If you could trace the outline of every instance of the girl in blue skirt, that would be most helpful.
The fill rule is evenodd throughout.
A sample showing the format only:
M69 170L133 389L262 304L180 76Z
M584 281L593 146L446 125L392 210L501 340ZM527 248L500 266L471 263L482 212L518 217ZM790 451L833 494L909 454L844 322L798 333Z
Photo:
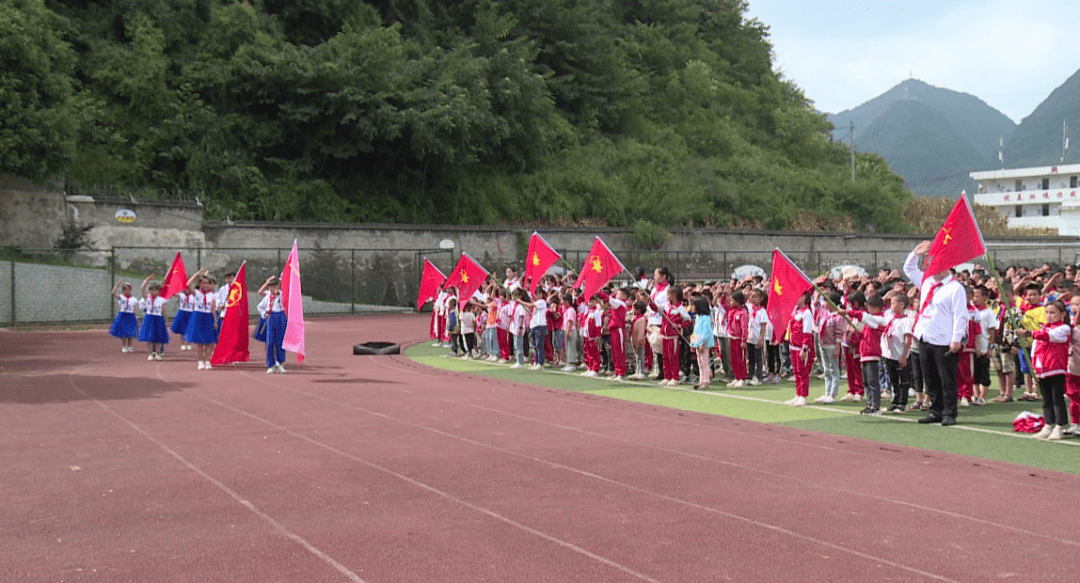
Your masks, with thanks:
M148 360L163 360L164 346L170 340L166 323L164 307L167 301L159 295L161 286L156 282L150 283L153 272L144 281L141 288L143 299L139 300L139 305L144 311L144 320L138 336L138 341L148 343L149 353Z
M214 312L216 308L216 295L213 291L213 285L210 279L204 276L205 269L201 269L188 280L188 291L193 297L193 311L183 338L188 342L195 345L198 356L198 370L211 369L210 359L212 355L212 345L216 344L218 335L214 320ZM198 288L194 290L193 285L198 280Z
M121 340L123 353L133 352L132 342L138 336L138 321L135 315L135 308L138 304L138 300L131 295L132 289L131 284L126 284L121 278L110 292L117 299L120 309L110 328L109 333L115 337ZM116 293L119 287L121 293Z
M193 346L185 341L183 337L186 331L192 312L193 296L185 290L179 291L175 294L178 299L178 310L172 321L170 330L181 337L180 351L192 350Z
M280 293L280 282L271 276L267 283L269 290L258 306L260 313L266 313L266 354L267 374L278 373L285 373L284 363L285 359L285 352L282 346L286 328L288 323Z
M264 343L267 343L267 312L264 308L263 302L260 302L257 308L260 314L260 318L252 338ZM266 291L272 281L276 280L275 276L270 276L258 290L256 294L264 298L268 295Z

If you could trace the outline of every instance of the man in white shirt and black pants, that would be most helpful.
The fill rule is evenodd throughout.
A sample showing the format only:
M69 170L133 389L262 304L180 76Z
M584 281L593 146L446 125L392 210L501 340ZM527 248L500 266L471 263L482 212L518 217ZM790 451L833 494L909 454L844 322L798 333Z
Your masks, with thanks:
M909 255L904 266L905 274L920 287L921 304L914 323L913 336L919 342L920 360L926 389L931 398L931 407L927 416L918 423L940 423L943 427L956 424L958 393L957 378L958 356L968 329L968 316L966 292L961 284L953 278L949 270L941 271L923 280L924 274L918 265L920 257L926 254L931 245L931 241L923 241Z

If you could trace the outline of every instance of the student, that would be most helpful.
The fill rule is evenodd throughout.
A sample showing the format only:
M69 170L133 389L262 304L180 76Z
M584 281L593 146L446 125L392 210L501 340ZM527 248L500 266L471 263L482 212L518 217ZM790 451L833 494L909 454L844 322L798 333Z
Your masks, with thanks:
M533 363L528 369L533 370L543 370L546 356L547 318L548 305L541 292L534 302L529 302L523 293L517 300L518 304L531 310L531 316L529 320L529 334L533 351Z
M815 399L815 403L828 404L835 403L838 395L840 377L839 364L839 357L842 351L841 346L841 340L844 334L845 322L843 318L836 310L842 299L839 292L829 292L830 303L826 303L822 311L826 314L819 325L818 336L818 342L821 348L821 360L825 386L825 394Z
M661 330L663 319L662 312L666 309L668 300L667 288L671 286L672 276L668 267L660 267L655 270L652 288L650 292L648 317L648 328L647 335L653 355L653 362L656 373L655 381L664 381L662 357L663 346ZM658 308L652 308L653 304Z
M745 386L747 377L747 362L746 357L748 328L749 324L749 314L745 307L745 298L741 291L736 290L730 296L728 320L728 331L731 359L731 369L734 380L726 386L736 388Z
M185 290L180 290L175 294L178 299L178 308L170 327L171 332L180 336L180 340L181 344L179 350L184 351L189 351L193 349L192 345L186 342L183 338L192 314L192 308L194 300L193 296Z
M144 281L141 287L143 297L139 302L140 308L144 310L144 320L139 332L138 341L148 343L149 353L148 360L163 360L164 346L170 340L165 318L164 307L167 301L159 295L161 285L156 282L149 283L154 274L150 274Z
M187 281L188 293L193 295L193 311L186 330L184 339L195 346L197 353L199 370L208 370L212 368L210 361L212 354L212 346L218 341L218 334L214 320L214 313L216 309L216 295L213 291L213 285L210 279L204 275L206 269L201 269ZM198 281L198 289L191 287Z
M498 317L501 306L503 293L501 289L493 288L490 294L491 300L486 306L486 325L484 329L485 344L487 353L485 360L492 362L498 362L501 352L501 345L499 339Z
M587 370L581 375L587 377L598 377L602 363L602 358L600 352L600 347L602 324L602 311L598 304L597 298L593 296L588 299L587 308L579 308L583 313L582 324L581 328L584 346L585 362Z
M463 359L467 360L471 359L475 356L474 352L476 349L476 332L478 325L478 320L477 313L478 307L472 300L466 303L464 310L460 310L460 334L463 351Z
M461 321L460 312L458 308L458 299L455 297L450 297L447 301L447 322L446 331L450 339L451 356L458 356L459 346L461 343L460 333L461 329Z
M712 307L713 327L717 352L719 359L719 364L724 376L721 380L726 383L733 380L731 373L730 344L727 329L727 309L726 305L727 295L721 291L713 295Z
M965 286L966 302L968 318L967 323L967 333L964 340L964 346L958 356L958 371L957 375L958 393L958 407L969 407L974 396L974 387L973 364L978 339L982 334L977 317L977 311L972 302L974 293L971 288Z
M573 298L571 294L565 293L561 298L563 303L562 322L561 326L565 336L566 358L565 364L560 370L567 372L571 372L575 370L576 366L580 361L580 340L578 332L578 315L573 303Z
M912 325L908 313L908 297L903 294L894 294L891 299L891 304L881 342L883 360L886 372L889 376L894 390L888 413L902 414L907 411L911 378L910 352L913 339L911 332Z
M881 350L881 338L886 322L883 316L883 301L880 296L874 295L864 299L862 292L853 292L849 297L849 305L856 306L865 304L867 310L849 309L847 313L858 329L859 342L858 347L864 385L867 398L867 405L859 414L880 416L881 388L879 377Z
M505 301L501 301L497 310L496 323L496 332L499 349L499 354L498 359L504 362L510 362L512 359L512 343L511 336L509 329L512 317L513 311L517 304L513 300L510 294L506 294Z
M1033 350L1026 346L1027 342L1021 342L1021 351L1027 350L1027 355L1020 355L1020 372L1022 376L1025 392L1018 399L1022 401L1040 401L1039 387L1035 380L1031 368L1034 357ZM1042 305L1041 286L1036 283L1031 283L1023 288L1023 298L1019 300L1018 306L1024 322L1033 322L1038 319L1034 314ZM1030 338L1030 334L1017 336L1024 339Z
M520 303L526 296L526 291L518 285L511 293L514 301L511 303L510 320L508 328L508 332L513 339L513 343L516 361L510 368L517 369L524 368L524 354L525 337L527 330L527 309ZM509 267L507 270L508 279L512 270Z
M1065 395L1068 400L1070 425L1063 433L1072 435L1080 436L1080 310L1075 310L1073 320L1073 328L1070 339L1069 360L1067 371Z
M977 339L973 364L974 390L973 404L982 406L987 404L986 396L991 383L990 370L991 346L996 346L998 340L996 336L999 325L997 316L993 309L988 306L989 292L985 285L978 285L973 288L973 302L976 312L975 318L978 322L981 333Z
M694 386L694 390L702 390L710 388L711 376L710 355L715 343L712 325L712 317L710 303L706 297L699 295L694 300L694 308L693 331L691 335L689 344L695 350L699 372L699 383Z
M764 295L760 289L753 289L750 294L749 304L747 308L749 316L747 341L748 353L748 375L749 379L747 385L760 385L764 374L764 354L768 323L767 312L763 307Z
M1032 332L1026 330L1018 331L1018 335L1025 336L1030 335L1034 342L1032 349L1034 374L1038 378L1043 400L1043 413L1045 424L1042 430L1033 436L1035 439L1050 440L1059 440L1063 438L1067 420L1067 410L1065 402L1065 387L1069 356L1068 352L1072 335L1070 326L1063 320L1066 312L1064 303L1058 299L1046 305L1046 321L1039 330Z
M662 356L664 380L658 383L662 386L676 386L679 382L679 368L678 339L681 334L683 321L689 319L689 315L682 305L682 290L677 286L667 286L667 293L668 305L662 311L663 322L661 328L662 345L663 357ZM649 306L654 310L659 311L660 306L654 303Z
M255 330L252 336L255 340L265 343L267 342L267 318L268 314L264 307L262 299L266 297L269 284L277 278L272 275L260 286L256 293L260 298L260 302L257 307L260 317Z
M436 334L435 341L432 346L445 348L449 347L448 341L449 335L447 329L447 309L450 296L446 289L441 285L439 292L433 306L433 312L436 316Z
M225 273L225 285L216 291L216 304L217 308L216 317L216 327L219 331L222 324L228 301L228 297L231 286L235 278L235 272ZM215 285L216 281L211 280Z
M806 291L797 298L797 304L790 318L787 330L793 364L796 393L796 397L784 403L798 407L806 406L809 393L810 373L814 359L814 316L813 311L810 307L810 292Z
M627 302L629 295L624 289L615 290L611 295L600 292L599 297L609 312L608 329L611 341L611 357L615 375L612 380L617 381L623 380L627 374L626 347L625 337L628 307Z
M639 300L634 305L634 309L630 335L632 349L635 356L635 373L628 378L638 380L643 380L647 378L646 362L645 358L647 343L647 320L645 316L647 308L647 303Z
M110 328L109 334L121 340L122 353L133 352L132 342L138 335L138 322L135 312L135 308L138 304L138 300L132 296L132 287L121 278L114 286L110 293L118 300L119 311ZM120 287L120 293L116 292Z
M280 291L280 281L272 275L264 285L268 289L265 295L258 305L257 308L261 314L266 313L265 336L267 374L277 373L282 374L286 372L284 365L286 355L283 346L284 337L288 322Z

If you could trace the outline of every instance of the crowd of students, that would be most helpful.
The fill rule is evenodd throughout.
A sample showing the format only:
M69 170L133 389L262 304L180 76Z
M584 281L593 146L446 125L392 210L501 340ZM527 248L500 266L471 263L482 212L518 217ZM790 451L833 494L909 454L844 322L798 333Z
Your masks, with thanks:
M170 341L170 331L180 337L180 351L197 351L198 370L213 369L211 362L235 273L225 274L225 285L217 290L217 282L201 269L187 281L186 288L177 291L178 309L170 325L166 325L168 300L161 296L161 284L153 280L154 274L148 275L141 285L141 298L136 299L132 293L132 286L121 278L110 291L118 303L119 310L108 332L120 340L123 353L134 352L133 341L146 343L149 360L164 360L165 347ZM282 346L287 320L283 307L279 280L271 275L256 293L262 298L257 307L261 318L252 337L266 344L267 373L284 373L285 351ZM136 313L136 307L144 312L143 322L140 326Z
M923 372L928 370L940 385L935 365L919 359L940 359L934 346L916 334L918 320L924 316L919 285L896 270L883 270L875 276L819 276L780 330L774 327L767 314L769 281L758 275L730 281L676 283L667 267L648 273L640 267L635 280L610 283L593 297L585 298L573 285L574 275L545 275L533 288L511 267L501 283L491 277L472 297L460 302L454 289L442 289L435 300L430 330L436 346L449 347L451 356L508 363L514 368L551 369L616 380L650 378L661 386L692 385L694 389L710 389L716 379L732 388L794 381L796 394L786 404L808 406L811 375L824 379L824 392L812 401L822 406L840 401L865 402L864 415L903 414L917 409L931 413L919 422L942 421L940 402L935 406ZM1035 269L1011 266L999 273L1002 286L978 263L973 269L939 275L962 284L968 300L955 352L954 399L959 407L976 407L1019 400L1042 401L1046 426L1034 437L1052 440L1080 434L1080 276L1073 265L1059 270L1047 264ZM945 412L944 425L955 423L955 413ZM998 395L988 397L995 376ZM942 284L928 285L930 295Z

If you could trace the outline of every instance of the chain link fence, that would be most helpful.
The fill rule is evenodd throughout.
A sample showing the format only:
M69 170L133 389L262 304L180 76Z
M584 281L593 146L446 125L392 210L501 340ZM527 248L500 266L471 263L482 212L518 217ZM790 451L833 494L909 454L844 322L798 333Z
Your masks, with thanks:
M113 319L118 307L109 292L120 279L131 283L137 296L142 280L153 271L156 281L161 281L179 250L189 276L203 268L221 283L245 261L250 307L253 314L259 299L255 292L270 275L279 275L291 248L234 248L116 247L108 249L59 250L6 248L0 251L0 325L95 322ZM459 249L391 249L325 248L301 248L300 257L305 314L360 314L414 309L425 257L448 276L461 254ZM654 267L667 266L677 281L711 281L728 278L740 267L749 265L770 271L772 250L746 251L645 251L612 249L632 274L640 265L650 276ZM901 269L907 252L860 249L858 237L851 237L851 251L785 250L791 259L812 276L839 266L856 265L875 275L881 269ZM1036 245L1019 243L991 245L990 254L999 269L1014 265L1036 266L1048 262L1060 265L1080 260L1080 245ZM500 277L506 267L524 268L524 248L519 259L507 259L473 255L483 266ZM577 272L588 257L589 250L560 250L565 258L557 267ZM169 315L176 313L175 299L166 307Z

